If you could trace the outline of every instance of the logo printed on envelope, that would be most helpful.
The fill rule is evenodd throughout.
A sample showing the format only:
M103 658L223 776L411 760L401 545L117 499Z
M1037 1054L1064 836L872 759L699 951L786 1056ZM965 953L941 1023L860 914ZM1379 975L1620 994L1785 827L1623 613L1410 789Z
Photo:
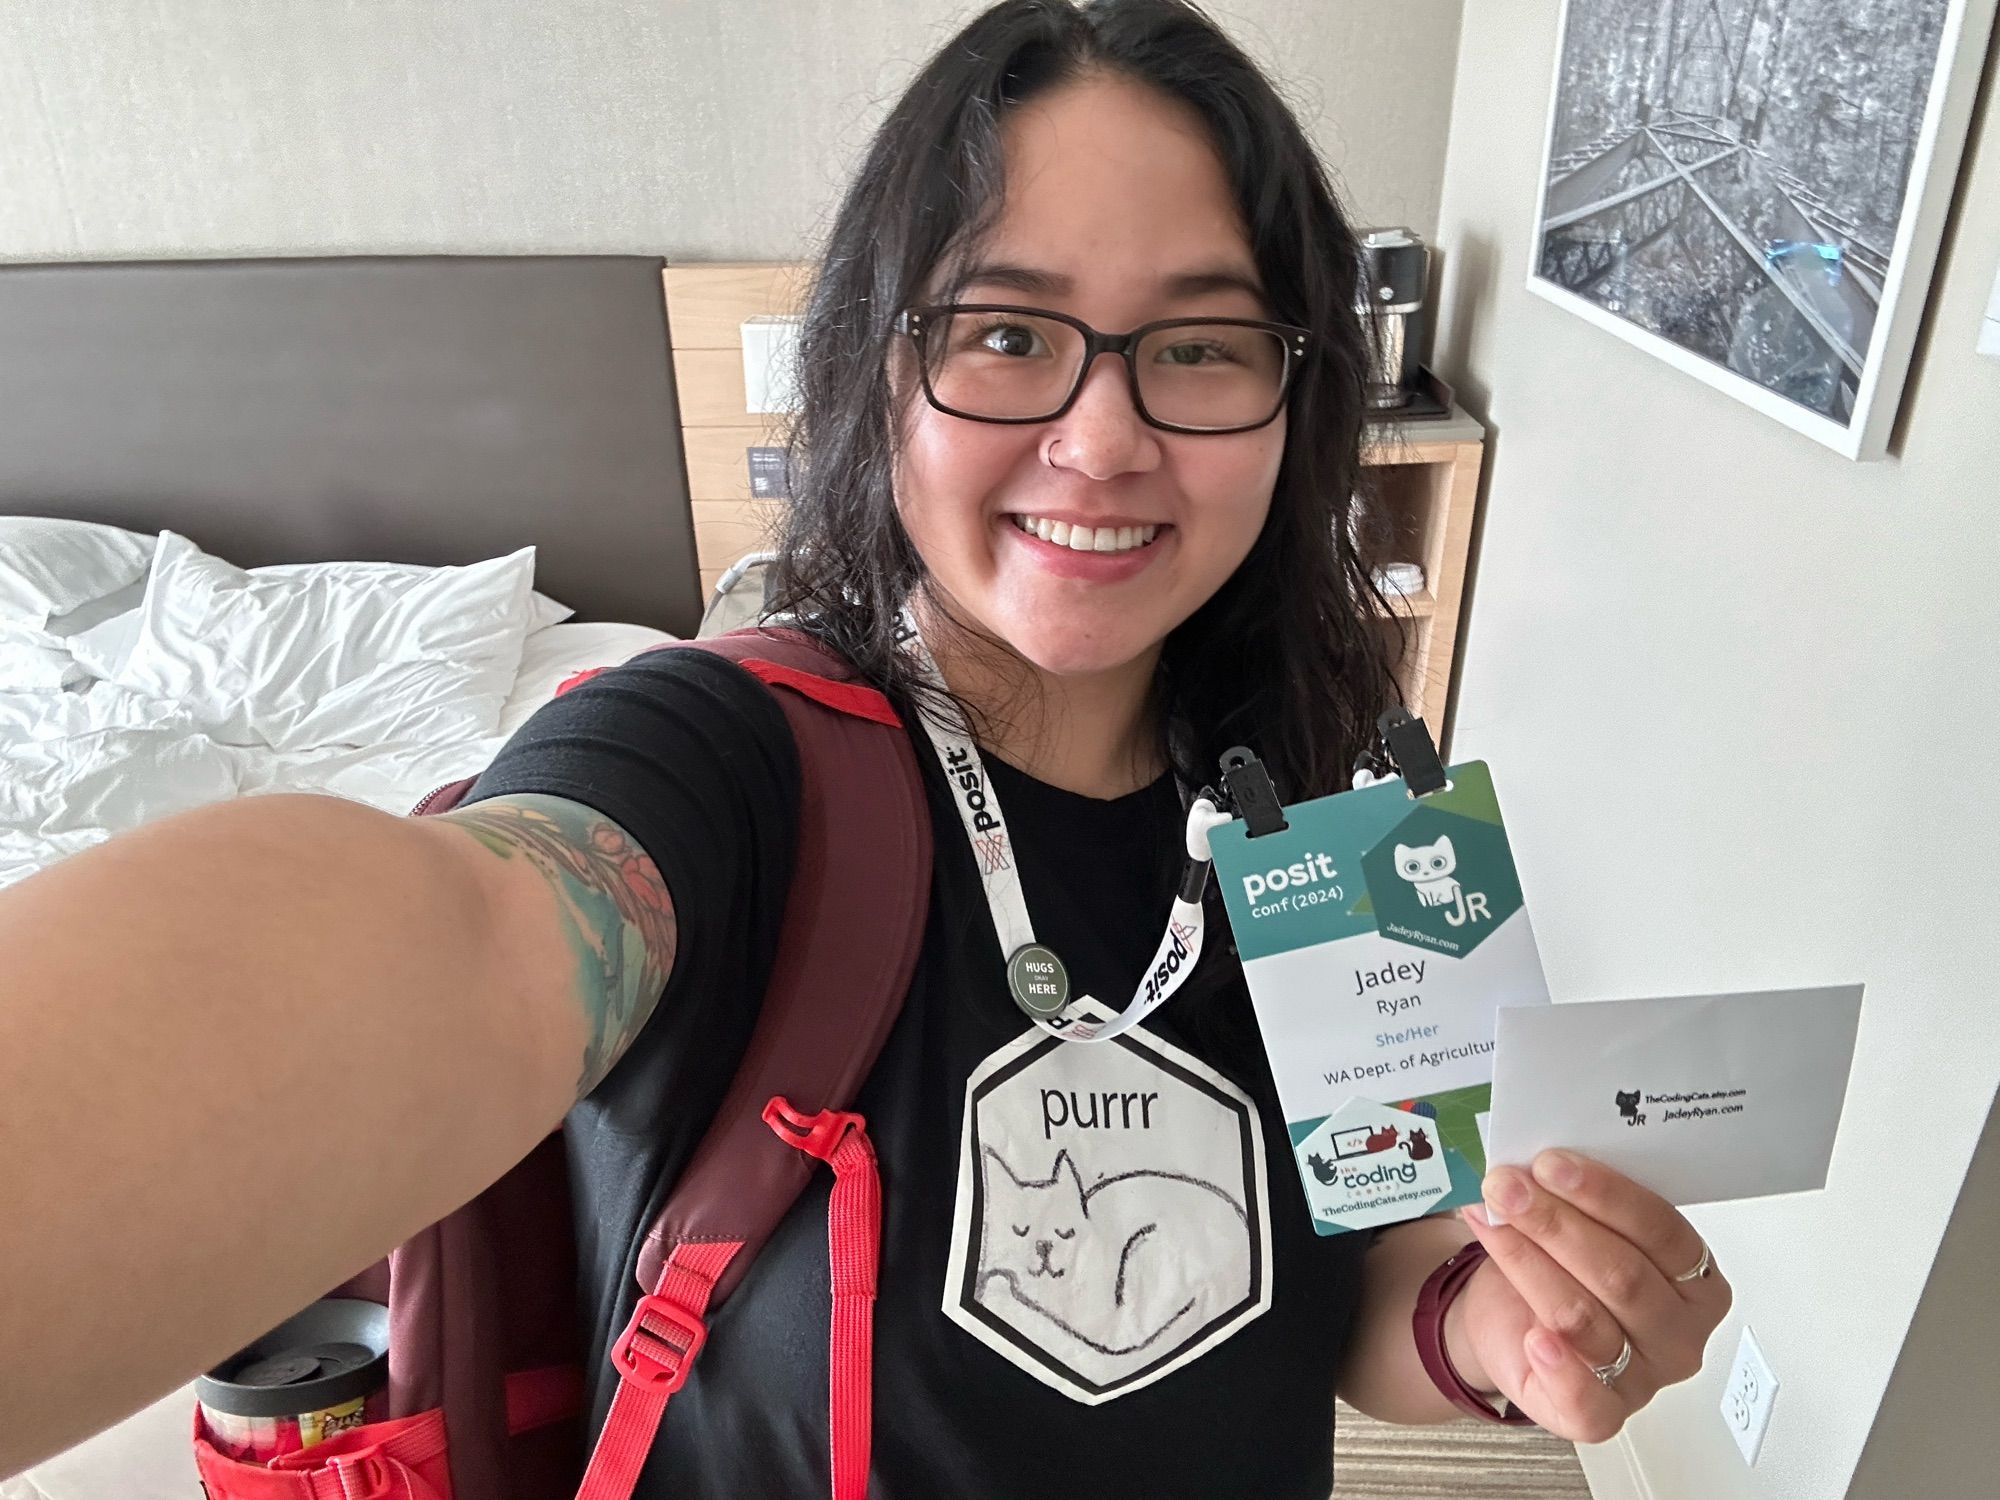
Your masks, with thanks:
M1488 1146L1492 1164L1527 1165L1544 1147L1564 1147L1603 1162L1678 1205L1823 1188L1844 1101L1859 1018L1863 988L1852 986L1575 1003L1500 1010Z

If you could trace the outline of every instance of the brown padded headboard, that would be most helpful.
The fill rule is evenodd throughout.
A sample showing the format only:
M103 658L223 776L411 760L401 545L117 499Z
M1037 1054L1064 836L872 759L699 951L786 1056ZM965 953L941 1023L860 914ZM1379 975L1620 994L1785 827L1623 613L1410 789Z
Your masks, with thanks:
M536 544L538 588L576 607L580 619L632 621L691 636L702 608L670 357L660 260L649 257L336 257L332 258L0 266L0 514L44 514L108 522L147 532L170 527L238 565L358 558L437 564L466 562Z

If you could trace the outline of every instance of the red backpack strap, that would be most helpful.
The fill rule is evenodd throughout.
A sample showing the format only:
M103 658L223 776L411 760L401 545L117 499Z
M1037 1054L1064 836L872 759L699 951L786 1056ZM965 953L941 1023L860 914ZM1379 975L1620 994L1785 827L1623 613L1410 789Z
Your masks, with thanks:
M815 1158L828 1161L837 1174L829 1233L835 1290L831 1406L834 1485L838 1500L857 1500L865 1491L869 1457L873 1302L879 1242L880 1188L862 1120L844 1112L870 1071L907 992L922 939L930 886L930 820L914 749L887 699L860 683L844 660L799 632L760 629L687 645L729 656L772 687L799 745L801 784L797 855L780 942L753 1035L722 1106L643 1242L636 1272L645 1294L610 1354L620 1379L579 1500L627 1500L672 1394L683 1386L706 1335L706 1313L728 1295L806 1184Z
M781 1096L772 1098L763 1114L766 1122L788 1145L831 1166L836 1176L827 1211L832 1309L830 1356L829 1425L833 1500L865 1500L872 1442L872 1335L880 1252L881 1190L873 1148L860 1115L832 1110L804 1116Z
M763 1117L767 1102L782 1095L804 1113L844 1108L859 1090L899 1012L914 970L928 908L931 865L930 818L913 745L885 697L857 682L846 660L795 630L741 631L686 646L731 656L752 673L792 691L775 692L797 741L802 776L796 857L780 941L753 1035L718 1114L647 1236L635 1271L649 1288L674 1243L741 1239L754 1254L805 1185L811 1166L776 1139ZM742 1279L747 1257L718 1286L718 1303Z
M701 641L667 641L643 649L638 655L678 647L700 649L732 659L768 685L789 687L820 704L887 727L900 728L900 718L882 692L853 681L853 671L843 658L796 630L749 629ZM453 810L476 783L477 775L453 780L431 791L414 806L412 815L435 815ZM609 666L582 669L563 679L555 691L556 697L608 671Z

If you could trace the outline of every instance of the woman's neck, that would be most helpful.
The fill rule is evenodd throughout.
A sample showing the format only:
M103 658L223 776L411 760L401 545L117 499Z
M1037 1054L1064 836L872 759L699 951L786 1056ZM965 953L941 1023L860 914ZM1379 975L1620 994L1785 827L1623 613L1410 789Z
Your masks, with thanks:
M952 691L974 709L981 746L1044 783L1083 795L1105 799L1121 796L1151 784L1167 767L1154 692L1158 647L1127 664L1090 674L1060 675L1044 671L1015 654L973 637L920 598L915 607L926 643Z

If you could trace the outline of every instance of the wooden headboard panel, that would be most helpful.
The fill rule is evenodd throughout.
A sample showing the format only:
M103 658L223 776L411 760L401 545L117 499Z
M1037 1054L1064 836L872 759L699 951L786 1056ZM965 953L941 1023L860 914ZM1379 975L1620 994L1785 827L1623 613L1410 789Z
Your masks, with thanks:
M785 501L753 496L747 449L784 446L786 417L746 412L741 324L754 317L791 315L801 310L814 268L804 263L706 263L669 266L664 274L688 475L701 573L708 587L742 554L767 548Z
M456 564L537 545L538 586L594 620L625 620L692 635L702 605L658 258L620 257L372 257L0 266L0 513L80 517L150 532L168 526L240 565L350 558Z

